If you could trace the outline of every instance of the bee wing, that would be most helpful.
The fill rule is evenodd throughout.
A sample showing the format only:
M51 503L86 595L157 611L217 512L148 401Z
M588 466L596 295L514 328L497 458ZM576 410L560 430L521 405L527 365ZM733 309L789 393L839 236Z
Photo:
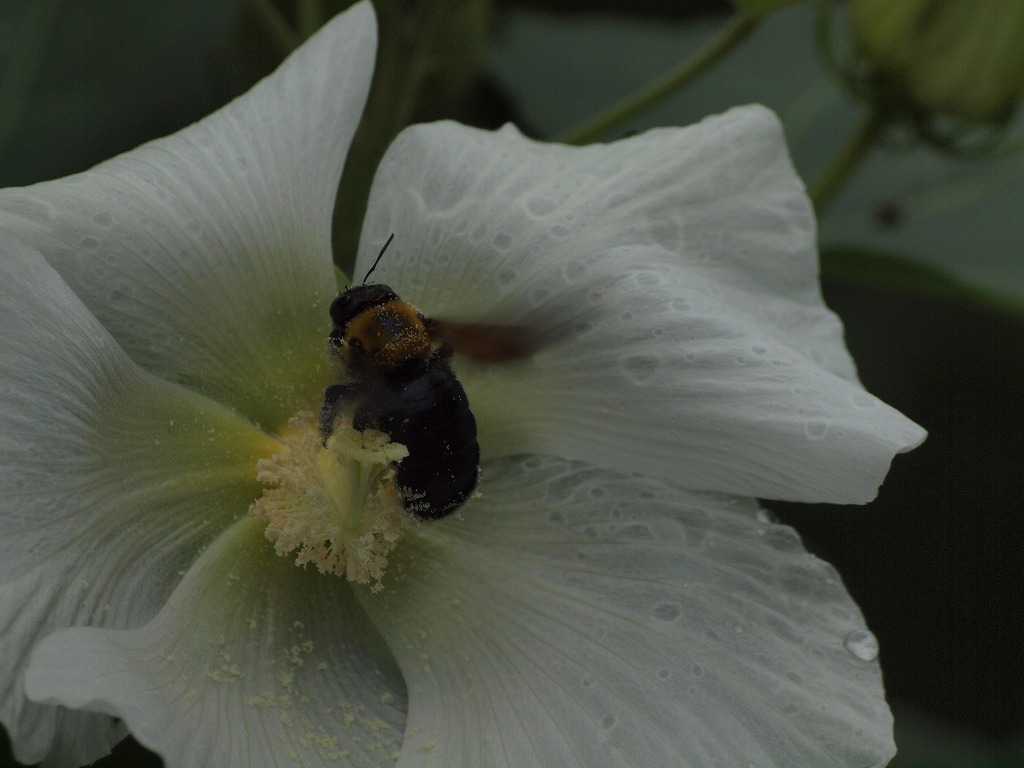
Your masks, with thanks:
M433 339L449 346L457 352L479 362L490 363L505 363L528 358L552 341L537 329L524 326L497 324L454 322L430 318L425 323Z

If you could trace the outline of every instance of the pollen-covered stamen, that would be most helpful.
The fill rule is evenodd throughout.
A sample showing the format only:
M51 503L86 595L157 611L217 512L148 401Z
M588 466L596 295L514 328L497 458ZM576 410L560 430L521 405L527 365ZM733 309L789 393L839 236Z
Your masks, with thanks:
M348 422L339 425L324 447L311 413L303 413L289 421L290 432L283 440L288 451L259 461L257 478L266 486L263 496L251 505L250 514L268 519L265 533L280 556L296 552L296 565L314 564L321 573L343 574L351 581L365 584L375 581L378 589L390 554L398 542L406 516L394 479L394 464L409 454L404 446L391 442L386 434L374 431L358 432Z

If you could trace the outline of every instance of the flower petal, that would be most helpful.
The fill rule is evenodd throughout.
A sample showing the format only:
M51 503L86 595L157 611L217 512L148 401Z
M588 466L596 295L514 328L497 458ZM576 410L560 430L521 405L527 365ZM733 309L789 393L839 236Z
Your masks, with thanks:
M140 624L155 614L188 564L217 532L242 513L259 491L254 472L258 457L269 454L277 444L234 413L181 386L164 382L138 368L37 252L0 231L0 430L0 686L0 720L9 728L18 758L23 762L75 766L94 761L123 736L123 728L103 719L32 704L24 699L22 676L28 653L39 638L56 629L85 623L119 627Z
M28 669L27 688L33 698L122 716L135 737L177 768L215 765L222 768L280 765L393 765L401 742L405 697L401 676L344 582L296 567L287 559L276 557L259 520L245 517L217 540L194 565L162 611L144 628L122 631L80 628L61 631L41 642Z
M14 231L40 250L135 361L145 369L231 405L262 424L283 427L288 417L320 396L328 377L323 344L328 328L326 306L336 287L330 252L332 207L344 160L366 98L375 55L376 24L370 3L361 3L326 26L274 73L240 98L195 125L106 162L82 174L25 188L0 191L0 226Z
M690 492L655 480L618 476L584 465L534 457L519 461L501 460L484 465L483 498L468 503L463 516L410 530L379 594L360 591L361 600L394 651L409 688L409 723L400 766L668 766L700 768L716 765L741 766L883 765L895 750L877 664L867 651L872 641L833 568L806 553L793 530L758 518L755 501Z
M394 143L378 171L360 251L362 269L390 232L396 241L379 267L380 277L428 315L447 319L532 325L556 342L519 369L459 370L479 423L485 456L539 450L623 469L659 474L695 488L807 501L863 502L874 496L894 453L917 445L925 436L921 429L862 390L843 344L841 323L821 302L813 212L789 160L778 120L764 108L748 106L684 129L660 129L612 144L575 148L529 142L510 127L492 134L447 123L409 128Z

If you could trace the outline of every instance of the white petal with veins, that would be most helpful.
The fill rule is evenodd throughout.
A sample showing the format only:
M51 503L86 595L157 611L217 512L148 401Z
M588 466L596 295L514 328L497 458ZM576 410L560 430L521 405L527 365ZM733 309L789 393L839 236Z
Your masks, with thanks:
M256 766L392 766L400 749L405 700L403 682L380 638L366 620L344 582L295 567L289 559L277 557L263 535L263 521L247 517L230 528L203 554L154 620L140 629L123 632L79 627L54 634L40 643L29 668L26 688L34 698L75 707L83 707L122 717L138 741L159 752L168 765L178 768L252 768Z
M359 272L392 231L396 238L375 275L429 316L447 319L522 324L550 334L553 343L525 366L476 371L464 362L456 364L479 422L484 456L537 450L670 478L694 488L804 501L863 502L873 498L894 454L914 446L925 437L921 428L862 390L843 344L841 325L820 298L813 212L790 162L776 117L763 108L747 106L683 129L659 129L612 144L575 148L531 142L510 127L492 133L447 123L410 127L395 141L378 171L361 245Z
M249 500L260 491L253 472L257 458L277 444L236 414L182 387L159 380L136 366L36 251L0 232L0 383L0 682L0 720L9 728L19 760L51 766L78 766L103 756L125 733L107 720L25 701L22 674L32 645L52 630L82 624L120 627L138 624L154 615L201 547L232 519L245 514Z
M329 246L333 201L350 140L358 124L370 82L376 46L376 23L370 3L361 3L336 18L259 85L209 117L173 135L149 143L76 176L25 188L0 190L0 227L10 229L40 250L135 361L144 368L232 406L271 428L283 428L287 419L319 394L331 375L323 356L327 308L336 285Z
M360 589L360 600L393 649L409 689L409 722L399 768L433 765L500 768L621 766L695 768L722 766L881 766L895 751L877 663L851 653L843 642L851 631L864 631L861 616L832 568L805 552L791 528L759 520L754 500L690 492L662 482L619 476L581 464L534 457L485 463L481 498L466 505L462 516L408 530L379 595Z

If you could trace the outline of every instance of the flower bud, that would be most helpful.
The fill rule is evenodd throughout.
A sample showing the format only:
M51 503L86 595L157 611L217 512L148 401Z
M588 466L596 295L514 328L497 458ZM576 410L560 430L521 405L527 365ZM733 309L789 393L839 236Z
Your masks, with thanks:
M1016 102L1024 87L1024 3L1017 0L852 0L847 5L847 20L850 33L858 49L871 63L872 76L887 99L946 116L984 122L1003 122L1011 115Z

